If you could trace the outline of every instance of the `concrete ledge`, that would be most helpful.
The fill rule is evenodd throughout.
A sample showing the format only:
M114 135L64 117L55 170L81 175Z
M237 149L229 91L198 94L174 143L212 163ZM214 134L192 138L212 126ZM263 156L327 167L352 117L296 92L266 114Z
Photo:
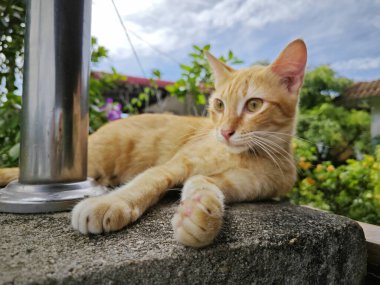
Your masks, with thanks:
M34 215L22 215L0 214L0 284L197 284L201 283L224 284L359 284L364 280L366 273L366 245L362 229L354 222L346 218L284 203L270 202L236 204L227 208L225 224L224 229L214 245L201 250L186 248L176 243L172 236L170 220L175 210L177 197L167 197L135 224L117 233L97 236L83 236L73 231L70 226L69 213Z

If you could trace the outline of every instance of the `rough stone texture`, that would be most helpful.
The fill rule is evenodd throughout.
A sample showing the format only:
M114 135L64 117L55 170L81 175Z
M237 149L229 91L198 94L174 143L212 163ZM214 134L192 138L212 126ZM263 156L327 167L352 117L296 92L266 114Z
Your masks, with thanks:
M354 222L346 218L284 203L274 202L244 203L227 207L224 229L213 246L199 250L184 247L176 243L172 236L170 220L175 210L176 198L168 197L143 216L140 221L120 232L96 236L84 236L74 232L70 226L69 213L34 215L22 215L0 214L0 284L197 284L201 283L218 284L360 284L364 279L366 272L366 245L362 229Z

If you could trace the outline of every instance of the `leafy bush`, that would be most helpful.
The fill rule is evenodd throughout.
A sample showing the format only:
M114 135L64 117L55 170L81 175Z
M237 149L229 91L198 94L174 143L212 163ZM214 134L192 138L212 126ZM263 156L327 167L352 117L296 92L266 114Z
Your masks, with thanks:
M355 157L356 153L371 153L370 132L370 113L360 110L351 110L341 107L337 107L330 103L324 103L309 110L304 110L299 116L297 131L298 136L307 140L315 146L317 146L317 159L319 162L325 160L331 160L335 165L343 163L348 158Z
M329 161L324 161L315 165L316 153L316 149L308 147L306 142L297 140L294 144L299 171L299 179L289 196L292 202L298 204L307 205L329 211L361 221L376 224L380 224L380 146L377 150L375 156L367 155L361 160L348 159L347 163L336 167Z
M157 99L157 103L160 103L161 97L158 84L157 85L157 80L161 80L161 72L157 69L153 69L152 71L152 75L149 79L150 86L148 86L144 87L143 91L139 93L138 97L132 98L129 102L125 102L124 111L129 114L138 114L143 112L144 108L142 108L143 106L147 107L149 106L149 102L155 97Z
M107 113L102 111L100 107L106 105L106 103L103 95L105 92L115 88L119 82L126 79L126 77L121 75L113 69L113 72L110 74L104 73L100 78L96 78L90 77L89 88L89 109L90 131L91 134L104 124L108 122Z
M25 29L25 18L26 12L25 5L25 1L15 0L8 0L6 1L2 0L0 4L0 72L0 93L4 93L4 91L12 93L17 89L16 82L17 78L22 78L22 59L24 52L23 46Z
M21 97L12 93L6 94L0 94L0 161L0 167L7 167L16 166L18 163L20 142L20 121L21 101Z
M319 106L325 103L332 103L334 97L338 96L340 94L348 87L353 83L350 79L343 77L339 77L333 69L326 65L322 65L307 72L305 77L303 86L300 93L300 106L302 111L311 109L317 106Z

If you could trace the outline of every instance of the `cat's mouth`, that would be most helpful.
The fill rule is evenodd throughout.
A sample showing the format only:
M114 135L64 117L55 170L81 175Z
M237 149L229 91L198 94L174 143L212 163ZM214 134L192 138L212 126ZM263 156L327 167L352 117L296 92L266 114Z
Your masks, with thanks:
M228 139L222 136L220 132L216 132L216 137L218 141L224 144L229 152L234 153L241 153L249 150L249 145L242 141L238 139L237 134L234 135L236 136L232 136Z
M224 144L226 145L228 150L233 153L241 153L249 150L249 146L247 144L243 144L238 142L236 142L229 140L224 140Z

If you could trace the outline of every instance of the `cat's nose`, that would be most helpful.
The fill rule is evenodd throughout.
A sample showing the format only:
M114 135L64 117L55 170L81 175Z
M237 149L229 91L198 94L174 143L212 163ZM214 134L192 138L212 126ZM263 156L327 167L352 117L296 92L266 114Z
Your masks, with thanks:
M235 133L235 130L229 129L222 129L221 132L222 136L228 141L231 136Z

